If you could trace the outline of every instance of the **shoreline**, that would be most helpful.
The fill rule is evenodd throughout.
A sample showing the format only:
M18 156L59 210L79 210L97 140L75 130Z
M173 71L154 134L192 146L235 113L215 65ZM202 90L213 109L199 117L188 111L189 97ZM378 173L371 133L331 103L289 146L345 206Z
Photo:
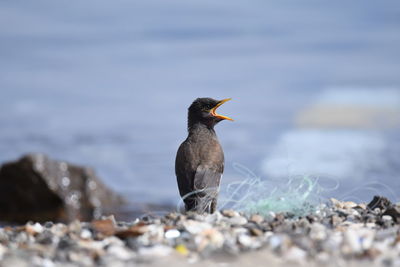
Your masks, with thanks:
M286 266L292 264L317 266L323 264L329 266L371 266L376 265L397 266L400 262L400 204L385 202L386 198L376 198L368 205L364 203L344 202L333 199L329 205L322 205L316 213L301 217L295 217L288 213L279 213L264 217L258 214L246 215L233 210L218 211L213 214L177 213L170 213L164 216L145 216L130 222L118 222L111 216L89 222L75 221L67 224L48 222L43 224L33 223L12 227L8 226L0 227L0 266L128 266L135 264L154 266L167 264L199 266L206 264L242 266L261 266L267 263L271 266Z

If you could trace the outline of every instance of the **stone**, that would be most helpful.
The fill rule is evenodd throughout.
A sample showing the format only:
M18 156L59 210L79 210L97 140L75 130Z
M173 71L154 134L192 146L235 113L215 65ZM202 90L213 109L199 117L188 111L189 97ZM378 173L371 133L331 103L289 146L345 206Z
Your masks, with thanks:
M68 232L68 228L65 224L57 223L52 226L50 230L55 236L62 237Z
M39 222L52 221L70 222L76 219L88 221L101 214L105 210L117 208L123 202L121 198L105 186L90 168L71 164L61 161L53 160L42 154L29 154L16 161L3 164L0 169L0 216L2 220L11 222L24 223L30 220Z
M137 237L142 235L148 231L149 229L148 225L147 225L143 223L139 223L137 224L132 226L127 229L116 231L115 234L118 237L122 239L124 239L132 237Z
M358 253L361 252L362 248L360 240L360 238L355 230L350 229L344 232L344 245L342 248L342 252L346 255L350 255L354 253Z
M170 239L174 239L179 237L180 235L180 231L179 231L176 229L170 229L171 230L167 230L165 233L165 238Z
M362 217L362 221L366 223L374 223L375 225L376 220L376 216L371 214L366 214Z
M367 206L365 203L359 203L355 208L359 209L364 210L368 207Z
M207 214L205 218L205 222L212 224L214 224L220 222L223 217L223 215L218 211L215 212L211 214Z
M268 243L270 247L274 250L278 250L283 244L285 240L285 238L281 235L271 235L268 239Z
M107 219L103 220L95 220L91 222L91 227L97 232L105 236L110 236L115 234L116 232L116 227L114 221L111 219Z
M257 224L261 224L264 220L264 217L258 214L254 214L250 216L249 221L253 222Z
M75 251L71 251L67 254L69 254L69 259L73 262L78 264L82 266L94 266L92 257L81 252L81 253Z
M197 246L198 251L202 251L206 248L213 250L220 248L221 248L224 243L224 236L217 230L213 228L208 228L210 229L206 229L200 233L195 237L195 242Z
M48 221L44 223L44 227L46 228L50 228L55 224L53 222L49 221Z
M340 217L336 215L332 215L330 218L330 221L331 225L335 227L343 221L344 220Z
M310 224L310 223L306 218L302 218L298 220L297 225L298 227L306 229L309 228Z
M248 222L246 218L241 216L235 216L237 217L233 217L225 218L224 222L225 221L230 224L233 225L243 225L247 223Z
M257 228L253 227L252 226L249 230L252 235L255 236L261 236L265 233L263 231Z
M223 216L231 218L231 217L235 217L239 216L239 213L237 211L231 210L223 210L222 213Z
M134 253L128 250L126 247L122 246L114 245L112 245L108 247L107 252L118 259L126 261L126 260L130 260L134 255Z
M186 256L189 254L189 251L186 246L185 246L181 244L180 244L175 247L175 251L176 251L180 254Z
M74 220L73 222L69 223L68 228L69 232L74 232L72 233L79 234L81 232L82 228L82 223L78 220Z
M382 219L385 216L389 216L393 218L393 219L396 223L400 223L400 206L391 206L393 207L389 207L383 214L383 215Z
M326 227L319 223L315 223L311 225L310 236L311 239L319 241L326 239L327 237Z
M383 221L391 221L394 219L389 215L383 215L382 218Z
M242 245L247 248L251 247L254 241L253 240L250 236L244 234L240 234L238 238L238 242Z
M39 223L32 224L28 223L27 225L26 223L25 229L28 234L32 235L36 235L43 232L43 226Z
M212 228L212 225L208 223L195 221L193 220L187 220L183 222L183 226L184 226L186 231L192 234L197 234L202 232L205 230Z
M334 198L330 198L330 200L333 206L337 208L343 208L343 206L342 202L341 202L338 200Z
M377 208L384 210L393 205L392 204L387 198L380 196L374 196L373 200L367 205L368 208L372 210L374 210Z
M90 239L92 236L91 230L90 232L88 229L83 229L81 232L80 237L83 239Z
M46 230L36 236L36 242L40 243L38 244L49 245L53 243L58 242L59 238L60 237L54 236L51 232L51 231L46 229Z
M346 209L352 209L356 207L358 205L354 202L350 201L345 201L347 202L343 202L343 208Z

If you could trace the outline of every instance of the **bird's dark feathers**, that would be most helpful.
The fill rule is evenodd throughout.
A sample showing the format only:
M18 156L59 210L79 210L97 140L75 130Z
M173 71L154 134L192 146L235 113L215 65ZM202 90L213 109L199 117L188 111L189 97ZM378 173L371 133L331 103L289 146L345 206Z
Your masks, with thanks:
M217 105L219 101L216 100L211 98L197 98L197 99L193 101L193 102L189 108L189 113L197 113L199 112L208 110L212 108L216 105Z
M224 168L224 155L222 149L215 136L209 139L194 135L187 138L180 146L177 153L175 168L179 189L181 197L185 197L188 194L195 192L184 200L187 210L194 210L200 212L214 212L216 205L216 198L220 181Z
M216 208L217 197L220 181L224 168L224 154L213 127L219 121L209 115L209 110L216 106L219 101L209 98L197 98L189 108L188 122L188 126L189 133L187 138L180 146L177 153L175 165L175 170L180 194L184 199L186 210L193 210L199 212L214 212Z
M222 120L211 115L209 111L218 104L219 101L211 98L197 98L190 106L188 110L188 128L190 132L191 127L197 123L201 123L209 127L209 128L213 128L217 123L221 121Z

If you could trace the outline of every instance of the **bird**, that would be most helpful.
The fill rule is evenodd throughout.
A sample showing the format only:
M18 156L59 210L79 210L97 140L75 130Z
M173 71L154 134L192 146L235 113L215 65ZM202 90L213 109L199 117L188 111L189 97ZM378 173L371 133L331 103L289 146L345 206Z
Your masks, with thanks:
M228 120L233 121L233 118L218 114L216 111L222 104L232 99L216 100L208 97L195 99L188 109L188 120L187 124L188 136L179 147L176 155L175 166L175 171L180 195L184 201L186 211L193 211L199 213L214 213L216 209L220 182L224 169L224 154L213 126L223 120Z

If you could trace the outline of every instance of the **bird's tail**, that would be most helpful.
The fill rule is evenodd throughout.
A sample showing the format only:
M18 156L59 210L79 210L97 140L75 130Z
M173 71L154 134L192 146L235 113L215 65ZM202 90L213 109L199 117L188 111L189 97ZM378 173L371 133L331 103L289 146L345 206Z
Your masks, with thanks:
M213 213L216 209L217 200L218 192L218 188L206 188L208 189L203 189L191 192L183 197L183 200L185 204L185 207L186 211L193 211L199 213Z

